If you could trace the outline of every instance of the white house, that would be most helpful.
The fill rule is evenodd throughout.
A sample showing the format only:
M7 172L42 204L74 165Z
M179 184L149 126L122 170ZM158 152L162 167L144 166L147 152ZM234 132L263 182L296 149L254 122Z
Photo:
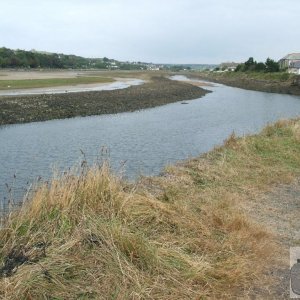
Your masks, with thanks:
M293 53L286 55L286 56L279 60L279 64L281 69L288 69L288 73L289 72L293 73L296 72L295 69L299 69L297 67L300 62L300 53Z
M225 63L221 63L219 67L222 71L235 71L236 67L240 64L239 63L231 62L223 62Z
M289 69L288 68L289 73L292 73L300 75L300 61L296 61L298 62L294 62L290 64Z

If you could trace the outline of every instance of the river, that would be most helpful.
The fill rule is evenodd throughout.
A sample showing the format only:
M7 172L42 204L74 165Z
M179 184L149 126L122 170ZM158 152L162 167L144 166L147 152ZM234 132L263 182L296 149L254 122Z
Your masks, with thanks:
M159 107L128 113L78 118L4 126L0 126L0 162L1 166L0 179L0 203L10 197L20 200L29 186L39 176L46 180L52 177L53 170L63 170L79 164L85 157L91 164L103 156L103 148L108 149L108 157L115 172L123 172L125 177L134 179L141 175L156 175L167 165L182 160L199 155L222 143L233 131L239 135L255 133L262 129L265 125L281 118L288 118L300 116L300 97L287 95L266 93L251 91L216 84L206 88L214 91L200 99L185 101L186 105L179 102Z

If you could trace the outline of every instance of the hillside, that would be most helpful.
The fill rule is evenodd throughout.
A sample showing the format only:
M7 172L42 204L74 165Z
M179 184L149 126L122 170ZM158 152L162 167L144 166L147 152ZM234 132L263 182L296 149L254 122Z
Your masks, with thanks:
M38 51L34 50L28 51L18 49L14 50L3 47L0 50L0 68L10 68L35 69L39 68L52 69L92 69L115 70L150 70L154 71L161 70L167 70L176 72L183 70L202 70L217 67L213 64L179 64L157 63L142 62L138 61L133 62L125 61L119 61L115 59L110 59L106 57L100 58L87 58L71 54L54 53L43 51Z
M102 58L87 58L79 56L74 55L70 55L59 53L51 53L43 51L36 51L34 50L28 51L17 49L19 50L14 50L3 47L0 50L0 68L35 68L68 69L68 68L75 69L109 69L132 70L144 70L148 68L148 64L139 62L122 62L112 59L106 57Z

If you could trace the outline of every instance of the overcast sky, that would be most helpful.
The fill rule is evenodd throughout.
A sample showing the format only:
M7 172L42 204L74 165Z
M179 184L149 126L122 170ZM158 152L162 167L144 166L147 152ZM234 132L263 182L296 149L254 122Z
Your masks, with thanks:
M161 63L218 63L226 61L244 61L251 56L258 60L264 61L267 57L278 59L290 52L300 52L300 0L25 0L1 0L0 21L0 47L29 50L33 49L92 57L108 57L120 60L141 61Z

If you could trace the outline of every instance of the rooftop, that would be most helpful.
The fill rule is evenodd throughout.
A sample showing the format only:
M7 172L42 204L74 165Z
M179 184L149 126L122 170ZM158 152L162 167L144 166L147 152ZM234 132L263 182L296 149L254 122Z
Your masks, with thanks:
M290 54L289 54L282 58L282 59L291 60L300 60L300 53L292 53Z

